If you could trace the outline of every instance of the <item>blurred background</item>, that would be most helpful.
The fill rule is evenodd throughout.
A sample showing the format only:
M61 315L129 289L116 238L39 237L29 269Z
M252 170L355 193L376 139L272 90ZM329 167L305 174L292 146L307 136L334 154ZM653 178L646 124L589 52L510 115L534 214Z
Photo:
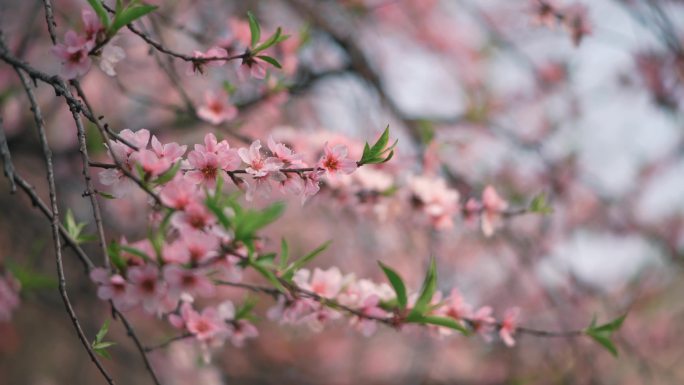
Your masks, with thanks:
M645 384L684 384L684 304L682 300L684 256L684 3L672 0L517 1L497 0L267 0L257 1L156 1L159 9L139 23L140 29L177 52L189 53L236 40L248 9L256 14L266 32L282 26L291 41L272 52L285 66L263 81L239 79L232 64L197 75L186 75L186 64L158 53L129 31L122 31L116 42L127 52L112 78L94 66L81 82L94 108L115 130L147 128L164 140L198 144L208 131L243 147L245 138L267 138L269 134L312 156L328 139L348 144L356 155L389 124L399 141L397 155L387 164L361 172L341 186L330 185L304 205L292 198L284 218L268 228L264 248L277 250L282 236L290 242L293 253L303 254L330 239L333 245L313 263L320 267L335 266L358 277L384 281L377 260L393 265L414 291L419 289L430 255L436 256L442 293L457 287L472 304L493 306L498 314L512 305L522 308L521 325L548 330L582 329L596 316L600 322L630 314L616 340L621 355L617 359L588 339L520 337L514 349L475 338L437 338L426 333L402 333L382 327L368 339L338 320L317 334L303 327L283 326L264 317L272 299L259 298L259 337L240 349L227 345L206 365L192 342L182 340L152 354L164 384ZM49 225L21 192L11 196L6 178L0 178L0 266L21 281L20 303L0 325L0 384L88 384L102 381L77 339L56 289L55 268ZM534 196L543 192L554 212L549 215L529 214L509 217L491 238L456 213L451 226L435 228L416 204L415 178L443 181L460 195L461 205L491 184L514 208L525 207ZM76 131L67 106L42 84L37 90L54 154L61 210L94 225L82 178ZM4 128L16 168L47 198L44 166L28 101L11 66L0 64L0 105ZM12 52L49 74L59 73L59 61L51 54L42 1L0 0L0 27ZM144 238L149 204L142 193L121 200L102 199L108 240ZM70 250L65 252L69 292L87 334L95 335L110 309L96 298L94 287ZM105 363L120 384L144 384L150 380L123 327L114 321L110 333L112 359ZM209 91L236 88L230 99L241 111L236 119L213 127L193 113ZM134 311L129 317L146 345L154 345L177 333L164 322ZM58 35L82 28L81 13L87 1L54 1ZM88 148L95 159L108 160L95 133ZM394 193L370 199L363 192L393 188ZM244 292L224 288L220 296L240 300ZM260 282L248 273L244 281ZM95 243L85 249L97 254Z

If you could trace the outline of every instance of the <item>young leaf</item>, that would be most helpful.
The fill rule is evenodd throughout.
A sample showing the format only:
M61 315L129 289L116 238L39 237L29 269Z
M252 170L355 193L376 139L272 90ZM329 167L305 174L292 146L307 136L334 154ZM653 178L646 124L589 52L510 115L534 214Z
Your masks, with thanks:
M251 47L255 48L260 39L260 36L261 32L259 24L255 17L251 12L247 12L248 19L251 35Z
M112 23L106 34L110 36L115 35L120 29L138 19L152 12L157 9L157 6L149 5L145 4L135 5L132 4L124 8L121 7L119 3L117 3L117 9Z
M595 324L595 319L593 319L589 327L584 332L598 343L608 350L613 356L618 357L618 351L611 339L613 333L620 329L626 317L626 314L598 327Z
M247 297L242 305L236 310L234 319L237 320L248 317L252 309L256 306L257 302L256 298L251 297Z
M279 281L277 276L271 271L257 262L250 263L250 265L269 281L275 288L284 293L288 291Z
M284 202L277 202L260 211L247 210L241 213L236 213L235 224L235 237L239 240L247 240L252 238L255 232L275 221L283 214L285 207Z
M156 186L162 185L167 183L173 179L179 170L181 165L180 161L174 164L166 171L160 175L159 176L154 182Z
M274 45L287 39L290 36L282 36L282 30L279 26L275 33L264 42L252 50L252 53L255 54L259 52L269 48Z
M149 256L144 252L136 248L127 245L123 245L119 244L119 246L120 250L124 251L130 254L132 254L141 258L145 261L151 261L151 257Z
M434 257L432 257L422 287L421 292L411 312L407 318L410 322L421 317L425 313L436 290L437 280L436 265Z
M396 294L397 303L402 309L406 308L407 303L407 299L406 288L404 283L401 277L394 270L382 263L383 262L377 261L392 286Z
M96 338L95 342L100 343L108 332L110 323L110 319L107 319L96 334Z
M300 258L290 265L283 274L282 278L287 281L291 281L295 273L302 268L328 247L331 243L331 241L328 241L323 244L308 254L301 258Z
M424 324L430 324L450 328L458 331L464 335L469 335L470 333L467 328L453 318L436 316L422 316L413 321L414 322Z
M22 291L26 291L46 289L56 289L58 286L58 282L54 277L36 272L24 266L22 266L10 261L6 261L6 267L20 284Z
M530 212L534 213L545 214L549 214L553 212L553 210L548 204L544 193L538 193L532 200L529 206Z
M280 262L279 266L280 270L283 270L287 265L289 258L289 247L287 242L283 237L281 240L281 245Z
M282 67L280 63L274 58L269 56L263 55L259 55L258 58L272 65L277 68L282 69Z
M96 13L105 29L109 28L109 18L106 10L103 6L100 0L88 0L88 2L93 9L95 13Z

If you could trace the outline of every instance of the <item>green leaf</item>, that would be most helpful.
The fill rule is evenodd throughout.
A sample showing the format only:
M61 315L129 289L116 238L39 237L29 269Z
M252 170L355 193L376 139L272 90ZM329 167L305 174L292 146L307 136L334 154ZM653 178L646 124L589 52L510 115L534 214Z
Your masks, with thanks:
M602 325L596 326L594 318L588 328L584 330L585 334L589 336L598 343L608 350L613 356L618 357L618 351L611 339L613 333L620 329L627 315L626 314Z
M257 20L253 14L251 12L247 12L248 19L251 35L251 45L254 49L256 46L260 39L261 32L259 24Z
M90 5L99 18L105 29L107 29L109 26L110 21L106 10L103 6L100 0L87 0Z
M421 293L407 319L410 322L421 317L426 311L436 290L437 282L436 264L433 256L430 261L430 264L422 286Z
M107 319L103 324L97 333L95 341L98 343L100 343L104 337L108 332L110 323L110 319Z
M285 207L284 202L277 202L260 211L248 210L236 215L235 220L235 236L237 240L251 240L255 232L270 224L279 218L283 214Z
M258 263L254 262L249 264L269 281L275 288L284 293L288 290L281 284L276 275L265 267Z
M181 165L180 161L174 164L166 171L160 175L159 176L154 182L156 186L162 185L167 183L173 179L179 170Z
M545 214L549 214L553 212L553 209L547 204L546 197L544 193L538 193L532 200L529 206L530 212L534 213Z
M279 26L275 33L264 42L253 49L252 52L254 54L269 48L274 45L283 41L290 37L287 35L282 35L282 30Z
M395 141L392 145L388 147L389 139L389 127L388 125L372 148L367 142L365 145L361 160L358 162L361 164L377 164L386 162L392 158L394 154L393 150L398 141Z
M279 266L282 271L287 265L289 258L289 247L287 241L283 238L281 238L281 245L280 262Z
M144 4L138 5L131 4L124 8L122 8L120 2L117 2L117 9L112 23L107 32L108 36L114 36L120 29L138 19L152 12L157 9L157 6Z
M118 270L122 272L126 270L126 263L121 256L121 249L118 243L113 241L108 245L107 250L108 254L111 261Z
M244 302L236 311L234 319L237 320L242 319L248 317L253 308L256 306L257 302L256 298L251 297L247 297Z
M105 349L112 346L116 345L116 343L112 342L100 342L93 345L93 348L97 350L98 349Z
M382 263L383 262L377 261L395 291L396 295L397 302L401 308L401 309L405 309L407 304L407 294L405 285L401 277L394 270Z
M132 254L141 258L145 261L151 261L151 257L149 256L144 252L136 248L127 245L123 245L119 244L119 249L130 254Z
M10 261L6 261L6 267L20 284L22 291L26 291L48 289L54 289L58 287L58 281L54 277L36 272L24 266L22 266Z
M282 67L280 63L274 58L269 56L263 55L259 55L258 58L272 65L277 68L282 69Z
M99 191L98 190L98 194L104 198L109 199L116 199L116 197L111 194Z
M282 278L287 281L291 281L295 273L302 268L322 252L330 245L332 241L328 241L323 244L308 254L292 263L282 274Z
M447 317L433 316L423 316L418 318L412 322L423 324L430 324L450 328L458 331L464 335L469 335L470 333L468 329L464 325L452 318Z
M94 352L100 356L107 359L111 359L111 355L109 353L106 349L93 349Z

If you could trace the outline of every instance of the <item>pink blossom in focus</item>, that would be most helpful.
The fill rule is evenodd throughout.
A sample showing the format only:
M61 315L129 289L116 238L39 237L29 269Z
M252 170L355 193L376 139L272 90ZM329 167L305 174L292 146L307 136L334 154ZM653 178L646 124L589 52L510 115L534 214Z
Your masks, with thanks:
M283 164L283 162L277 158L269 157L265 157L261 152L261 143L259 140L255 140L250 146L249 148L242 148L238 149L238 153L243 162L248 165L246 171L254 177L261 177L265 176L270 172L277 171Z
M58 57L62 63L61 75L68 79L74 79L87 73L91 65L91 60L88 53L94 45L91 41L82 36L77 35L74 31L70 30L65 35L64 42L56 45L52 47L52 53Z
M327 142L324 146L324 154L318 163L318 167L322 168L330 175L337 175L337 173L350 174L357 169L357 162L352 159L347 158L348 150L346 146L338 144L331 148Z

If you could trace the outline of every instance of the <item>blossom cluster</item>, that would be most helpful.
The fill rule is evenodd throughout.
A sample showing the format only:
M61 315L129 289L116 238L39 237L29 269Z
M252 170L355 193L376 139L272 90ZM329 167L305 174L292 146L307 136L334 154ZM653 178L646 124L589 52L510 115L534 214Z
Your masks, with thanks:
M297 286L305 295L294 296L288 295L280 296L276 305L268 311L268 318L287 324L304 324L313 331L320 331L328 321L339 319L344 311L352 312L349 323L367 337L373 334L379 322L384 322L405 330L413 330L415 324L411 324L402 319L416 303L418 292L409 297L409 306L403 313L390 305L395 298L395 294L390 286L384 283L379 284L367 279L357 280L353 274L343 275L337 267L332 267L326 270L315 268L312 273L309 269L298 270L293 280ZM493 309L489 306L483 306L476 310L465 300L455 288L445 299L439 290L432 297L429 315L447 317L483 336L489 342L493 333L497 332L501 340L509 347L515 344L513 337L518 324L519 308L509 308L500 321L493 317ZM441 336L451 335L454 330L447 327L431 325L429 327ZM335 301L331 307L329 301Z
M271 137L267 141L268 152L264 150L260 140L256 140L247 147L235 149L225 140L219 142L213 133L205 135L204 144L197 144L185 155L188 146L173 143L163 144L147 130L142 129L135 132L125 129L119 135L120 140L109 141L108 146L110 152L118 166L100 171L100 182L110 187L114 196L121 197L130 192L135 183L123 170L133 173L141 170L143 179L150 181L168 172L172 172L175 164L179 164L180 172L167 183L157 183L163 204L178 210L190 210L202 199L203 187L212 189L223 175L229 176L238 186L245 189L248 201L256 196L269 197L274 188L284 193L302 196L303 201L317 193L320 188L321 177L325 175L332 177L342 174L349 174L357 170L357 162L349 158L346 146L325 144L322 155L316 164L308 165L300 154L296 153L285 144L277 142Z
M92 50L105 41L105 29L97 15L91 9L84 9L81 14L84 29L80 35L72 30L66 31L63 43L59 43L52 48L53 54L59 58L62 64L61 75L68 79L73 79L86 74L89 70L92 63L91 55L95 54ZM121 48L110 41L104 45L96 57L99 62L100 69L111 77L116 75L114 67L115 64L125 58L125 51Z

